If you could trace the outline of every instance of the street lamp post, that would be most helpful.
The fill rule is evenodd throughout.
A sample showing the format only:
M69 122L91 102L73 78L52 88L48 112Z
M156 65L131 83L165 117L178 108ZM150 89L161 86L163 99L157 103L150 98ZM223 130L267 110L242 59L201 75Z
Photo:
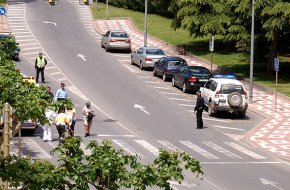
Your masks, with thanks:
M145 9L144 24L144 47L147 47L147 0L145 0Z
M249 103L253 104L253 68L254 52L254 26L255 10L255 0L252 0L252 17L251 34L251 41L250 58L250 79L249 96Z

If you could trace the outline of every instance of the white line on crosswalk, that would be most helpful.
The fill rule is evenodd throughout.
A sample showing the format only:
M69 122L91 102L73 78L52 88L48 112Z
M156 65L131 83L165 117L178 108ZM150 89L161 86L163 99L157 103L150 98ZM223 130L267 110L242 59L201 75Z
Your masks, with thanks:
M245 148L233 142L223 142L226 144L239 151L252 157L256 159L266 159L266 158L249 150L248 150Z
M23 55L31 55L32 54L36 55L40 52L26 52L28 53L23 53Z
M58 75L62 73L59 72L55 72L51 73L48 74L52 75Z
M116 139L112 141L115 143L121 148L126 151L130 154L133 155L137 155L141 158L145 158L145 156L141 153L137 151L136 150L136 149L128 144L122 140L118 140Z
M146 149L150 151L152 153L157 156L159 155L159 150L147 142L148 141L142 140L135 140L135 142L136 142L142 146Z
M20 49L23 51L28 50L38 49L42 49L41 48L37 46L38 47L34 47L24 48Z
M220 119L216 119L206 118L202 118L205 120L215 121L222 122L230 123L230 121L223 119L224 120ZM193 109L192 113L194 111Z
M179 148L168 141L166 140L157 140L157 142L158 142L168 149L172 151L174 151L185 152Z
M213 149L216 150L216 151L221 153L228 157L232 158L233 159L242 159L241 157L223 148L212 142L204 141L203 143Z
M145 81L146 83L151 84L159 84L161 82L151 81Z
M200 154L209 159L218 159L220 158L212 154L198 146L189 141L179 141L183 144L193 150Z
M222 126L217 125L213 125L214 127L219 128L229 129L233 130L246 131L243 129L235 128Z
M195 107L195 105L185 104L179 104L180 106L191 107Z

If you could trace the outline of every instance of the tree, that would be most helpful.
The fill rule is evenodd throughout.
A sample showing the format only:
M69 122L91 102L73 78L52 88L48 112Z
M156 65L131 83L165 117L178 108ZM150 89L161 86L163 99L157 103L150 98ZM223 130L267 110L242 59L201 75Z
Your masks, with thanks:
M45 125L48 121L45 115L45 108L52 108L56 111L59 106L73 105L70 100L61 104L57 102L53 102L49 101L49 96L46 92L46 88L43 86L36 86L33 84L24 82L21 73L17 70L16 70L14 62L11 60L12 54L16 46L15 41L6 38L0 40L0 46L1 50L0 57L0 109L3 110L4 103L8 102L12 107L13 111L12 115L12 119L13 119L11 128L12 132L12 138L21 128L23 121L31 119ZM2 142L3 140L0 134L0 153L2 149Z
M198 1L190 0L173 0L169 10L176 14L172 22L172 27L176 29L181 28L188 30L191 36L196 37L203 37L212 34L218 34L223 35L226 41L232 41L236 43L236 48L241 51L249 52L251 25L251 0L243 0L239 1L235 0L202 0ZM268 57L267 68L268 75L273 71L273 58L277 56L277 51L278 41L281 36L289 32L290 32L289 21L290 20L289 1L285 0L255 0L255 40L260 43L255 43L255 45L263 43L263 47L255 48L255 50L260 50L255 55L261 54L265 57Z
M184 180L183 172L184 168L190 171L198 177L203 174L199 162L185 153L174 152L170 153L164 150L160 150L159 155L151 164L141 164L138 160L138 156L127 155L121 150L116 150L112 145L110 141L103 141L101 145L92 140L86 148L92 152L86 156L80 146L81 141L80 138L66 138L63 143L52 151L53 155L55 153L59 154L58 161L58 165L55 166L47 161L33 161L29 158L18 158L12 155L6 158L0 157L0 178L9 181L11 187L21 186L23 190L55 189L88 190L90 185L99 190L107 190L105 189L116 190L122 188L133 188L137 190L144 190L148 187L156 186L167 190L171 189L169 180L175 180L179 182Z

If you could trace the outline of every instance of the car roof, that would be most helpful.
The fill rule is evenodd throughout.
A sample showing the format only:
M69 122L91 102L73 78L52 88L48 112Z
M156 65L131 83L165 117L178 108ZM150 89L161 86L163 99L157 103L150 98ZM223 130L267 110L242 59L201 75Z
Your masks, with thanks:
M118 30L108 30L111 32L119 32L128 33L126 31Z
M213 80L221 84L230 84L243 85L241 82L235 79L231 79L217 78L211 78L211 80Z

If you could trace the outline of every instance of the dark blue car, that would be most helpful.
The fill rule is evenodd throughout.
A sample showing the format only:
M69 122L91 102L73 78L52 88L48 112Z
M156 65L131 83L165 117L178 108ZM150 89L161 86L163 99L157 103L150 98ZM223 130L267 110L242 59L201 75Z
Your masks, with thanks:
M212 77L211 73L206 67L200 66L181 66L183 67L179 67L177 71L174 75L172 79L172 86L176 86L182 88L183 92L193 91L197 91L202 86Z
M174 74L178 69L180 67L185 66L187 65L186 61L183 58L170 56L168 57L164 57L159 59L159 61L155 62L153 69L153 76L162 76L163 81L167 81L168 79L172 79Z

